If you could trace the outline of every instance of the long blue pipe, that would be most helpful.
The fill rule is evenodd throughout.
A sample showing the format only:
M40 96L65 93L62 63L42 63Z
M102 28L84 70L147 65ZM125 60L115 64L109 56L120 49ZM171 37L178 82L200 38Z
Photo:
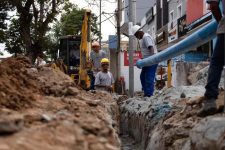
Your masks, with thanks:
M212 39L216 36L217 23L214 19L213 21L203 27L181 41L166 49L154 55L144 59L140 60L137 61L136 66L140 68L147 66L150 66L154 64L158 64L160 62L171 59L172 58L180 55L191 50L193 48L195 48L204 44Z

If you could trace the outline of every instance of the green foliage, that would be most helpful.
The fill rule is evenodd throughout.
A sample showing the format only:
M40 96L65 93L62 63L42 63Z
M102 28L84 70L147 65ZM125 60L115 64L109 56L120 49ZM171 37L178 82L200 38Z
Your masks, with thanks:
M6 42L6 48L9 53L20 53L28 55L33 59L37 56L38 53L46 52L53 58L55 58L58 47L58 38L62 35L80 35L81 31L82 23L82 19L84 14L84 10L80 9L75 5L70 3L69 0L23 0L19 1L15 0L0 0L0 9L5 10L0 12L0 42ZM92 31L92 37L98 36L99 32L97 26L97 17L92 13L92 25L91 23ZM14 7L17 16L11 19L11 22L7 30L6 26L5 21L7 19L7 11L13 10ZM61 19L57 22L57 15L61 14ZM51 24L54 23L54 25Z
M0 14L0 43L4 42L5 36L6 38L5 33L6 28L7 30L7 25L5 21L10 19L8 17L7 11L13 10L12 4L11 6L6 0L1 0L0 3L0 11L1 9Z
M7 37L6 41L5 39L6 46L6 50L10 53L18 53L20 54L25 53L25 49L21 38L20 35L19 28L20 28L19 24L19 20L14 18L14 19L11 20L11 25L10 23L9 28L5 33Z
M62 35L79 35L81 32L82 23L82 19L84 14L84 11L75 9L73 9L73 11L68 14L63 14L62 17L61 21L62 25Z
M63 35L80 35L81 33L82 25L82 21L85 11L84 9L79 9L77 6L70 3L69 3L63 8L64 12L62 13L60 21L56 22L53 29L54 32L56 37L59 37ZM98 29L97 18L97 16L93 14L92 13L91 20L91 30L92 38L96 37L96 36L98 37L100 33Z
M54 22L57 16L61 11L62 7L70 0L24 0L20 1L12 0L3 0L10 4L11 6L16 8L16 13L19 17L11 20L11 24L8 30L2 33L7 37L6 42L6 46L7 50L11 53L23 53L29 55L33 60L38 53L43 53L48 47L53 45L49 45L49 41L47 37L47 33L51 30L50 24ZM1 36L1 31L0 34Z

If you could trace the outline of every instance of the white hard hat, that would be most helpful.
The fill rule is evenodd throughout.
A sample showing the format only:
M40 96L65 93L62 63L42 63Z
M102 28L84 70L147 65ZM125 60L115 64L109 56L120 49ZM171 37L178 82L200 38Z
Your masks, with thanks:
M133 35L142 28L138 25L134 25L132 28L132 33Z
M98 46L99 48L99 45L100 47L99 42L95 41L93 42L92 43L92 48L94 46Z

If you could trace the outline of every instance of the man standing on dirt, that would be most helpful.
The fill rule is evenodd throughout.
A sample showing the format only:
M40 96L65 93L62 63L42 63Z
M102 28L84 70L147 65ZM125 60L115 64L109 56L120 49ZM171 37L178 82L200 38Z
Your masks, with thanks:
M146 58L153 55L157 53L157 51L154 40L148 33L144 33L141 28L140 26L136 25L132 27L132 30L133 34L137 39L141 40L141 49L142 57L145 58ZM144 91L144 97L150 97L153 95L154 89L154 84L156 71L158 64L155 64L155 65L144 67L142 69L140 77L143 91Z
M110 63L108 58L103 58L101 61L101 65L102 69L101 71L97 73L95 81L95 85L97 90L101 90L111 92L113 92L113 86L114 82L115 82L111 72L108 71L109 66L109 62Z
M225 16L224 18L225 13L224 8L225 10L225 0L207 0L207 4L208 2L210 6L210 8L214 17L219 24L218 23L217 35L217 39L216 43L211 59L209 68L208 75L207 83L205 87L206 91L203 98L203 106L199 112L198 111L198 116L202 116L202 117L215 114L217 110L216 101L217 98L219 93L219 89L218 89L224 64L224 57L225 45L224 41L225 27ZM220 2L222 2L223 8L223 12L221 13L219 6Z
M104 58L106 58L106 53L102 50L100 50L100 46L98 42L96 41L95 40L92 44L92 50L90 54L90 58L92 67L92 72L89 73L89 78L90 76L91 82L90 89L93 90L94 90L95 77L98 72L101 71L101 60Z

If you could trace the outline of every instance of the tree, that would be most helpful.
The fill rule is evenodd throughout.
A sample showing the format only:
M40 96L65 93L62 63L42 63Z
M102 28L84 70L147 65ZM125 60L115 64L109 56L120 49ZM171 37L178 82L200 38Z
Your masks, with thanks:
M9 9L5 9L8 10L15 8L16 13L16 17L12 18L8 29L2 30L4 37L8 37L5 41L6 45L6 50L12 53L22 53L28 55L33 61L38 54L48 50L48 53L56 52L57 47L58 37L63 34L72 34L79 35L81 31L82 17L85 11L78 9L76 5L69 3L69 0L1 0L0 4L3 2ZM49 32L51 28L51 23L58 20L56 20L57 15L63 11L62 18L54 27L53 33L58 36L53 36ZM92 29L93 35L99 34L99 31L97 29L97 17L93 14ZM0 31L0 35L1 37L1 29ZM5 17L3 20L7 19Z
M7 24L4 22L7 20L9 20L7 13L7 11L13 10L12 4L11 6L7 1L3 0L1 0L0 3L0 43L3 43L5 38L5 31L7 28Z
M64 13L62 13L60 21L56 22L54 26L54 32L56 37L58 37L64 35L79 35L81 34L82 24L82 19L85 12L85 10L83 9L79 9L77 6L70 3L68 3L64 8ZM97 16L94 14L92 14L91 19L91 30L92 38L100 37L99 36L100 33L97 26Z
M46 42L46 34L50 29L50 23L51 23L55 20L57 15L61 10L63 4L68 2L68 0L4 0L16 8L16 11L18 15L18 20L13 23L17 22L19 24L16 24L12 25L12 27L16 25L16 29L18 29L19 34L18 36L20 37L13 39L11 35L12 40L11 38L6 41L11 41L7 43L7 50L12 53L13 52L24 52L33 60L35 59L38 54L43 52L44 50L44 45ZM21 43L19 45L23 47L22 49L18 49L17 43Z
M11 21L11 25L10 23L9 28L5 33L7 35L7 39L5 39L6 46L6 50L10 53L14 53L17 54L17 53L21 54L26 52L26 50L23 43L21 36L20 38L20 33L19 28L20 28L19 24L19 20L15 18L14 17Z

